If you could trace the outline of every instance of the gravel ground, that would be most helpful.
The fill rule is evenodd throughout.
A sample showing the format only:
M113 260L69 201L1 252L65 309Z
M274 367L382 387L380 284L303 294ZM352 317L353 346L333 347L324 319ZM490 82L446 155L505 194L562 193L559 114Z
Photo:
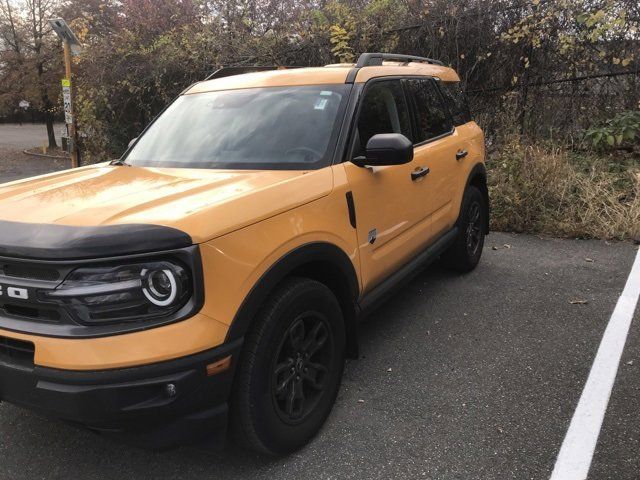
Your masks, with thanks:
M18 150L13 147L9 147L0 145L0 184L27 177L48 173L53 171L65 169L70 167L68 160L51 159L43 157L38 157L22 153L22 150Z

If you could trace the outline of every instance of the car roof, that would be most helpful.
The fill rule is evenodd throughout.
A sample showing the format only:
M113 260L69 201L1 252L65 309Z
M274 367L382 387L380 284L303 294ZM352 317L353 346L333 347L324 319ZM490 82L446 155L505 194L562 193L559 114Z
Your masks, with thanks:
M264 87L337 84L344 84L356 64L335 64L322 67L296 68L262 71L230 76L199 82L188 88L184 93L187 94L236 89ZM435 77L448 82L456 82L460 80L456 72L451 68L444 66L419 62L410 62L406 63L386 61L381 65L361 67L358 71L354 83L364 83L373 78L389 76L426 76Z

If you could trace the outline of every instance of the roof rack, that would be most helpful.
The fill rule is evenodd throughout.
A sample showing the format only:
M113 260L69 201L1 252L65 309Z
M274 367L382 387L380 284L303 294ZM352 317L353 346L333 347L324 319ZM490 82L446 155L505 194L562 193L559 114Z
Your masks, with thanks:
M295 68L303 68L296 66L234 66L232 67L222 67L215 71L211 74L205 78L205 81L230 76L243 74L248 73L266 71L277 70L281 70Z
M416 56L398 54L384 53L362 53L358 59L355 68L360 68L368 66L381 66L384 60L408 62L419 62L443 66L444 65L441 61L429 58Z

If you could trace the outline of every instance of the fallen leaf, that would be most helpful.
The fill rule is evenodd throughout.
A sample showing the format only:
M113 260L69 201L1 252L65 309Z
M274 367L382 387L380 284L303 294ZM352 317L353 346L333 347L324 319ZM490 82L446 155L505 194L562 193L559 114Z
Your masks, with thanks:
M569 303L572 304L587 304L588 302L588 300L576 299L574 300L570 300Z

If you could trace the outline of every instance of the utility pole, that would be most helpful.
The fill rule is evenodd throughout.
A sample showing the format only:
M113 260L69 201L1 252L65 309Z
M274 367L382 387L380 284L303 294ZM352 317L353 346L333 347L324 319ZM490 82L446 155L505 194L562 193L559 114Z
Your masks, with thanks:
M69 101L68 104L65 97L65 122L67 123L68 135L70 142L71 142L70 149L72 168L76 168L79 166L77 142L77 129L76 118L74 112L73 89L71 65L71 53L69 43L67 40L63 40L65 67L65 80L63 80L63 97L68 96ZM66 94L64 90L68 88L68 94ZM67 113L67 107L68 109L68 116Z
M74 113L72 66L71 58L72 53L77 55L81 50L81 44L77 38L63 19L58 18L49 20L52 27L56 33L62 40L64 52L65 72L65 77L62 81L62 86L64 106L65 118L70 146L69 150L72 164L72 168L77 168L79 164L77 125L76 117Z

